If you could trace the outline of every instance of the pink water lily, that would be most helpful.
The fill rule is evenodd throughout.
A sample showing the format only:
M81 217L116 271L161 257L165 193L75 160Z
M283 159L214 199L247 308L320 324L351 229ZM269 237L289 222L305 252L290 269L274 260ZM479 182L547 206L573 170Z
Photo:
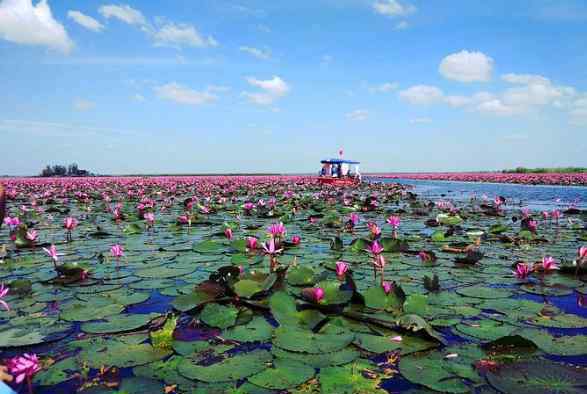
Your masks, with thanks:
M525 279L531 274L532 270L527 263L517 263L515 271L512 271L516 278L521 280Z
M30 230L28 230L25 235L26 239L31 242L35 242L36 241L38 237L38 233L36 230L32 229Z
M349 217L349 221L352 225L354 228L359 222L359 216L357 213L353 212L352 212Z
M578 257L581 259L587 259L587 246L583 246L578 249Z
M557 264L555 259L551 256L545 256L542 261L542 269L546 272L552 271L554 270L558 270L559 268Z
M243 206L244 210L249 212L255 208L255 205L251 202L246 202Z
M257 249L258 242L257 238L253 237L247 237L246 242L246 248L250 251Z
M372 254L377 255L383 252L384 250L384 248L379 244L380 243L376 240L372 242L368 249L366 249L366 251Z
M3 300L1 299L4 298L9 292L9 288L4 285L5 284L0 284L0 306L2 306L6 311L10 311L10 308L8 304Z
M387 282L388 281L383 281L381 285L386 295L390 294L393 290L394 288L393 283Z
M269 226L267 230L269 234L273 237L281 238L285 236L286 232L286 228L282 222L278 223L275 223Z
M149 226L153 226L155 220L155 216L153 212L145 212L143 216Z
M57 257L63 254L58 254L57 251L56 247L53 243L49 248L43 248L43 249L53 261L55 263L57 263L59 259L59 257Z
M536 233L538 225L538 223L534 220L530 220L527 222L527 226L528 230L532 232L532 233Z
M345 278L344 277L349 268L349 266L346 262L342 261L337 261L336 264L336 274L339 279Z
M112 246L110 250L113 257L117 259L119 259L124 256L124 251L123 246L119 244L116 244Z
M74 230L77 227L78 223L77 219L76 219L72 217L68 217L64 219L64 228L68 230L70 232Z
M263 248L266 254L271 255L275 255L281 253L282 249L276 247L275 239L273 237L263 244Z
M523 219L528 218L530 215L530 209L528 208L522 208L521 210L521 214Z
M20 224L21 223L19 218L16 216L14 217L8 217L4 218L3 223L8 226L11 230L12 231L17 228Z
M553 218L557 223L561 216L561 212L559 210L555 209L553 210L552 210L551 214L552 220Z
M422 262L427 262L432 261L432 255L431 255L427 252L423 250L419 252L418 255Z
M323 289L319 287L317 288L313 288L312 291L312 297L314 301L314 302L319 303L324 299L325 293L324 289Z
M548 219L550 215L549 211L544 211L543 210L542 215L545 221L546 220Z
M392 215L385 221L395 230L397 230L399 228L401 221L400 217Z
M225 237L232 241L233 237L233 230L229 227L224 230Z
M367 224L372 237L374 239L380 236L381 234L381 229L376 223L370 222Z
M15 378L15 383L19 384L26 380L29 388L29 394L32 394L32 377L41 370L39 360L36 354L29 354L25 353L25 354L7 360L6 364L9 374Z
M299 245L301 242L301 237L298 235L294 235L292 238L292 244L297 245Z

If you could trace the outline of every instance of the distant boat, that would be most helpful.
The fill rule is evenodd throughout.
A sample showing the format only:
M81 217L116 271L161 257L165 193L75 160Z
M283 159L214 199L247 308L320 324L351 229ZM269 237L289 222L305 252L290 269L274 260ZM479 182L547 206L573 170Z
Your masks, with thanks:
M328 184L338 186L347 186L359 184L361 183L361 175L359 171L359 166L360 162L356 161L339 158L340 159L325 159L321 161L322 166L318 179L321 184Z

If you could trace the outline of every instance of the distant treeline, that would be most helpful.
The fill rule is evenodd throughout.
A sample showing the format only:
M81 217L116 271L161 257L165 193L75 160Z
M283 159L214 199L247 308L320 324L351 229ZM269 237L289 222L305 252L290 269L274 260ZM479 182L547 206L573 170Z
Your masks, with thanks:
M518 167L514 169L508 169L501 171L504 173L535 173L537 174L542 173L587 173L587 168L583 167L572 167L550 168L532 168Z
M92 176L93 174L86 170L80 169L76 163L73 163L67 166L63 165L55 165L51 166L49 165L44 169L42 171L40 175L42 177L77 177Z

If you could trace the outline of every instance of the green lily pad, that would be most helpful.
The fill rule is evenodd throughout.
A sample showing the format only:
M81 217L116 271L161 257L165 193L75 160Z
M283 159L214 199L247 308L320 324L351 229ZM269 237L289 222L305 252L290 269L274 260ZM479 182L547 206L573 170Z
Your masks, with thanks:
M232 357L227 358L219 362L206 366L194 364L195 363L186 362L179 364L178 369L179 373L189 379L199 380L199 381L212 383L233 381L243 379L260 372L266 368L266 363L272 360L270 352L263 350L257 350L247 353L240 353Z
M278 359L274 361L274 368L269 368L259 373L248 378L249 382L261 387L278 390L283 390L295 387L305 382L314 376L314 368L298 361L287 359L282 360Z

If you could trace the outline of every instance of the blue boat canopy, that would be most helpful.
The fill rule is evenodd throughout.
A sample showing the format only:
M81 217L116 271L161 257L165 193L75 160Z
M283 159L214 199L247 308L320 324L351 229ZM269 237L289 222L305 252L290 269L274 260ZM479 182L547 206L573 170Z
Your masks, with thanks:
M340 159L325 159L320 162L323 164L360 164L360 162L356 161Z

